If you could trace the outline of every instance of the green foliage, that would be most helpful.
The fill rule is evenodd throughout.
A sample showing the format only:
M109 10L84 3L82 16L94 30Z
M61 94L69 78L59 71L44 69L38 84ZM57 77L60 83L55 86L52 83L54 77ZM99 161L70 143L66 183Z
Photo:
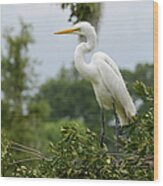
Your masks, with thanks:
M9 31L4 34L4 38L6 42L6 50L2 52L2 144L2 176L8 176L25 177L80 178L103 179L121 179L144 180L153 180L153 126L153 65L146 64L142 65L139 64L133 72L126 70L122 70L123 77L127 82L128 88L135 100L139 99L143 100L143 104L139 109L138 115L134 118L134 122L130 125L119 129L121 131L118 140L118 152L113 152L115 146L109 141L105 140L106 144L104 149L99 146L99 109L94 97L94 94L90 84L80 77L74 68L70 69L62 68L56 79L51 79L41 86L40 90L34 98L29 94L34 85L35 75L30 64L37 62L28 56L28 51L30 44L34 42L31 32L31 26L21 22L20 32L16 35ZM93 19L97 7L99 17L100 7L95 4L88 3L82 4L73 3L63 5L63 8L71 8L72 13L69 20L76 16L76 21ZM113 140L113 128L108 128L106 132L106 138ZM112 115L110 111L107 117L107 121L112 120ZM22 142L20 144L15 142ZM49 145L49 152L47 149Z
M37 122L39 122L40 124L40 122L45 120L49 115L50 111L50 107L48 103L46 103L48 102L44 100L40 100L40 101L36 103L37 102L33 102L28 105L28 110L29 120L33 121L32 120L34 121L32 122L36 122L36 120L38 120Z
M63 3L61 6L63 9L68 8L70 9L71 13L69 17L68 21L73 22L73 24L74 24L81 21L87 21L91 23L97 30L101 14L101 8L102 4L100 3Z
M120 160L117 166L121 166L122 170L121 179L144 180L153 180L154 170L154 115L153 94L153 92L150 87L146 87L142 82L137 82L135 85L135 89L138 94L139 94L144 101L150 105L150 106L148 110L149 111L143 112L135 117L135 121L130 125L126 127L122 128L122 134L119 141L122 146L122 148L120 148L120 153L124 154ZM125 169L125 174L123 174L123 169Z
M50 141L54 143L58 143L57 142L62 139L61 133L60 132L61 128L65 127L66 126L72 127L78 123L77 128L77 130L82 131L84 131L86 127L85 128L85 124L80 122L76 120L77 121L73 120L69 121L64 120L60 120L57 122L45 122L43 127L43 131L46 135L47 141L49 144L49 140Z
M94 98L94 94L92 88L90 84L84 80L74 81L70 82L67 78L67 80L50 80L45 84L41 86L40 92L37 97L36 99L43 100L41 99L47 100L51 108L50 116L50 120L57 120L62 118L73 119L71 118L77 119L81 119L88 122L92 120L97 121L98 119L98 106L95 99Z
M16 169L14 176L23 177L43 177L50 178L54 177L65 178L90 178L94 179L99 178L107 178L109 172L111 175L111 170L109 170L109 166L111 162L111 158L107 151L107 148L103 149L100 148L96 134L92 132L88 129L79 130L79 126L76 122L73 126L65 126L61 128L61 139L57 144L50 143L50 151L51 155L47 158L40 160L35 168L31 168L31 164L26 164L22 165L18 163L14 165Z
M154 119L153 107L153 103L148 111L135 117L133 123L127 126L120 128L121 133L118 139L118 152L110 152L106 145L102 149L99 144L99 139L95 133L86 128L81 128L78 121L70 123L64 122L60 129L60 136L58 142L50 142L49 151L48 156L41 156L37 159L37 163L33 168L30 163L25 161L23 162L13 160L14 176L23 177L64 178L106 179L139 180L153 180L154 166L153 162L154 152L154 143L153 138L154 124L153 117ZM135 86L137 92L141 95L146 97L146 102L153 102L153 94L150 89L140 82L137 82ZM3 148L3 161L6 162L9 160L10 154L6 155L10 146L8 145Z
M126 83L129 90L134 98L135 99L139 98L139 94L138 96L135 92L135 89L133 85L134 84L136 80L142 82L147 86L152 87L150 88L154 87L154 71L153 64L150 64L146 63L144 64L137 64L133 72L125 69L122 69L121 72L123 76L124 80L126 80Z
M154 100L153 99L153 87L146 87L145 84L139 81L136 81L135 86L135 91L139 97L142 97L140 98L144 101L151 101L151 104Z
M36 100L46 100L50 106L51 111L48 120L54 120L54 121L65 118L70 119L82 119L87 125L87 126L95 131L97 131L99 127L99 108L97 103L95 99L94 93L90 83L81 78L77 71L73 68L69 69L62 67L62 68L58 75L56 79L51 79L46 82L41 87L36 97ZM133 72L126 70L121 70L122 74L124 78L127 82L127 86L134 100L140 99L144 101L142 95L137 94L133 86L136 80L142 81L144 83L148 82L148 86L153 87L153 65L146 64L142 65L138 64ZM139 107L140 112L147 111L150 106L151 102L147 102L145 105L143 102L140 108ZM107 121L111 120L113 115L111 112L107 112L106 117Z
M3 95L2 98L2 126L9 127L15 123L21 122L21 118L23 114L23 107L28 101L30 92L33 86L33 82L35 78L35 73L33 72L33 68L31 64L36 62L35 60L31 60L28 55L28 51L29 47L34 41L32 36L30 32L31 32L31 25L26 24L22 21L20 21L20 25L21 27L19 33L16 35L13 34L13 29L6 29L6 31L3 36L3 37L5 41L6 47L2 52L2 91Z
M20 26L19 31L15 33L13 28L6 28L3 37L5 45L2 52L2 107L2 112L1 110L2 118L2 126L3 132L5 132L8 138L16 141L20 141L29 145L38 147L40 145L37 141L40 131L40 126L42 122L48 115L50 111L49 105L46 101L42 100L36 103L32 99L32 94L35 90L36 76L37 76L34 70L34 67L37 61L29 57L29 47L34 41L32 34L31 35L32 28L30 24L27 24L20 20Z
M9 140L7 138L5 133L3 132L5 131L2 131L2 135L1 138L2 136L1 151L1 171L2 175L6 175L7 177L7 173L6 172L8 168L9 164L10 161L11 163L11 159L10 146Z
M41 168L41 174L43 173L45 177L49 177L70 178L74 178L78 179L83 178L90 178L94 179L98 178L98 175L101 170L101 176L105 176L105 174L106 174L104 169L109 166L110 162L110 157L108 154L106 149L101 149L99 145L98 140L95 133L92 132L88 129L83 131L77 130L77 125L72 126L74 127L65 127L61 129L62 138L57 145L51 144L50 149L52 153L52 159L49 161L45 161L42 167ZM45 171L44 167L49 167Z

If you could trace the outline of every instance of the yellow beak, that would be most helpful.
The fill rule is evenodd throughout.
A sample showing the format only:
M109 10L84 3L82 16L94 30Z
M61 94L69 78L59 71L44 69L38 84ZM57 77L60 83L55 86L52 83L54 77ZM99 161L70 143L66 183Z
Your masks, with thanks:
M56 34L70 34L74 32L75 31L79 31L81 29L79 28L72 28L64 30L63 30L53 33Z

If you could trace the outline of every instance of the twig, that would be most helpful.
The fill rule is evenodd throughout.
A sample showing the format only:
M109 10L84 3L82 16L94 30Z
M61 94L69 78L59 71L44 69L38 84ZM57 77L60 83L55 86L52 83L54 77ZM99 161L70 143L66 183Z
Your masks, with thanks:
M22 152L28 153L33 155L37 157L38 158L39 158L43 159L47 161L51 161L52 159L53 158L48 158L43 155L44 154L39 151L30 147L28 147L26 146L13 141L11 143L12 146L10 148L14 150L16 150Z
M29 151L37 153L41 155L43 154L39 151L33 148L29 147L26 146L16 142L12 141L11 140L11 145L17 146L22 148L23 149L29 150Z
M29 162L35 160L41 160L41 158L25 158L27 159L18 160L14 162L8 164L11 165L22 163Z
M11 147L13 146L9 147L14 150L22 152L29 153L36 156L40 158L43 158L43 156L37 153L31 151L25 150L27 149L22 149L18 147L13 147L15 146Z

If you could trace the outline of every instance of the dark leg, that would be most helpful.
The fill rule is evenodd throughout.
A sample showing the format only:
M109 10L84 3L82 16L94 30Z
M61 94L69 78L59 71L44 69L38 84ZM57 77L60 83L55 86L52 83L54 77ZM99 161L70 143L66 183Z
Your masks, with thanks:
M119 133L118 128L119 120L117 116L115 104L113 102L113 110L115 118L115 128L116 142L116 152L118 152L118 137Z
M101 111L101 128L100 141L100 146L103 147L104 147L104 142L105 128L105 121L104 114L104 110L102 107L100 111Z

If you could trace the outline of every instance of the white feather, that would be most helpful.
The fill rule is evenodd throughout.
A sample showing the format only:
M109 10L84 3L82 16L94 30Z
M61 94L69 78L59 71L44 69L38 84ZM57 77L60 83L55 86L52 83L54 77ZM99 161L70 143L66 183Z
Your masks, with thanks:
M96 33L94 27L90 23L86 22L81 22L74 25L73 29L57 32L61 34L66 32L69 33L73 31L73 33L85 36L87 41L79 44L76 48L74 55L75 67L84 78L91 82L96 96L97 101L100 107L107 109L112 109L114 104L117 114L121 124L122 125L128 124L132 117L136 114L136 110L131 97L127 89L121 74L116 64L109 56L102 52L98 52L93 55L91 62L89 64L85 62L85 53L92 51L96 44Z

